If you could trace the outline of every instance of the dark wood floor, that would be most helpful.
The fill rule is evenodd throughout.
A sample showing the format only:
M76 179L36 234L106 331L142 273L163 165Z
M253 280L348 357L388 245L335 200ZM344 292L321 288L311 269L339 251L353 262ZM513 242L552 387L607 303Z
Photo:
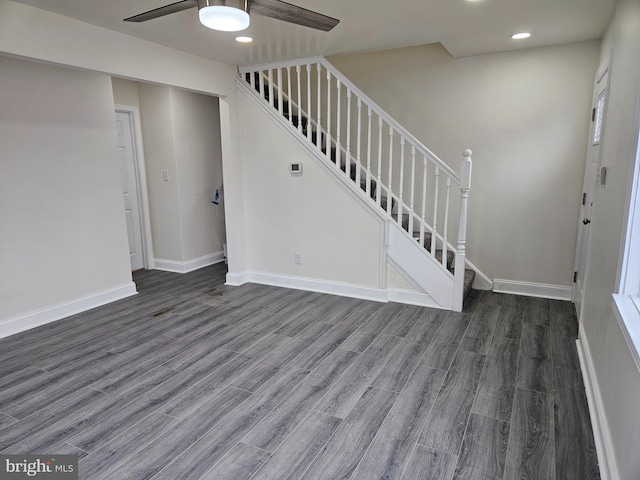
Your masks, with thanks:
M154 271L135 274L139 295L0 341L0 453L78 454L81 479L348 479L526 479L587 480L600 478L575 343L577 327L570 303L474 291L462 313L364 301L258 285L225 287L223 264L182 275Z

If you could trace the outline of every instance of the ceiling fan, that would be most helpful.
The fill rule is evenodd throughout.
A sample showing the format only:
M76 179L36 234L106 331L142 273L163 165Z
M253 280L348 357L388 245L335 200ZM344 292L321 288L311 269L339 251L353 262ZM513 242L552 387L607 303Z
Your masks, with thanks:
M250 24L249 12L324 31L329 31L338 24L340 20L310 10L287 3L281 0L183 0L123 19L128 22L143 22L191 8L198 7L200 20L203 25L216 30L227 31L238 31L246 29Z

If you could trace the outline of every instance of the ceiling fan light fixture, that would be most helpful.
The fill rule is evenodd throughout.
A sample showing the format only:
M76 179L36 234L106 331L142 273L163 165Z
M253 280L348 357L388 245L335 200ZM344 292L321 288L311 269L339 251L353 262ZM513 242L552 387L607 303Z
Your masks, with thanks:
M199 18L201 23L206 27L216 30L228 32L240 31L248 28L250 21L248 10L248 1L236 0L229 1L221 0L199 0Z

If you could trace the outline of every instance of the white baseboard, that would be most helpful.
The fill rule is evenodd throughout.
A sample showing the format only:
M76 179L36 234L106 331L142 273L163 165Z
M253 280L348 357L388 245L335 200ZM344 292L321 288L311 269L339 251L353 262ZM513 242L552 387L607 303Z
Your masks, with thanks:
M595 444L599 463L600 475L602 480L619 480L614 454L611 448L612 442L597 381L589 348L588 342L582 329L579 332L579 337L576 341L577 348L589 409Z
M389 301L393 302L439 309L443 309L445 308L439 305L434 299L427 294L403 289L389 288L387 291Z
M68 317L130 296L137 294L136 284L132 282L117 287L99 292L51 307L40 310L18 317L0 321L0 339L12 335Z
M222 251L186 261L179 261L159 259L154 259L154 269L176 273L188 273L204 267L219 263L224 261L224 252Z
M232 286L240 286L244 284L249 282L248 273L244 272L242 273L226 273L226 280L225 284Z
M387 302L387 291L383 289L358 285L307 278L257 272L245 272L238 274L227 274L227 285L241 285L245 283L253 283L287 288L324 293L348 297L383 302Z
M565 286L525 282L501 279L493 279L493 291L497 293L504 293L552 299L571 301L572 297L572 288Z

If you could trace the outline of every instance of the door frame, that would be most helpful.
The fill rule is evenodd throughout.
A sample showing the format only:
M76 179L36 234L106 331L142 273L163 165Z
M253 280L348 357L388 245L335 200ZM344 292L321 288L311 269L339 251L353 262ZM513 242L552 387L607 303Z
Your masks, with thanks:
M134 106L115 104L115 112L127 114L131 121L133 144L133 148L134 166L136 174L137 198L140 212L143 256L143 265L145 269L150 270L155 269L152 236L150 209L146 173L146 168L139 108Z
M582 290L578 292L576 280L572 285L572 300L575 305L579 299L580 307L576 313L579 324L583 315L585 294L588 281L589 263L591 246L592 228L588 229L587 238L582 238L584 231L581 227L584 209L581 203L579 210L578 228L574 261L574 273L579 276L580 255L581 251L580 247L581 243L585 242L582 270ZM602 146L606 137L606 119L608 108L608 101L614 49L611 49L601 62L594 77L591 107L597 106L598 94L598 85L605 75L608 75L605 97L604 109L602 115L602 122L600 134L597 167L602 165ZM591 178L591 150L593 146L593 136L596 122L590 121L588 136L588 144L583 184L583 196L587 186L587 176L593 185L594 196L590 201L595 205L595 200L600 174L596 167L595 172L595 178ZM593 217L594 205L593 204L589 210L592 221Z

